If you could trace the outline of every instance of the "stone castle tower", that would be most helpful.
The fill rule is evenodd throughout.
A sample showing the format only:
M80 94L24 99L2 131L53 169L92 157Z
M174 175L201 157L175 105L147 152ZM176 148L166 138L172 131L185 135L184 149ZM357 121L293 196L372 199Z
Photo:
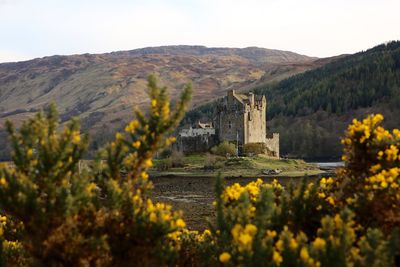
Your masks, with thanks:
M237 143L239 151L243 151L243 145L251 143L263 143L274 156L279 158L279 134L275 133L270 136L267 136L266 123L266 100L265 96L254 95L253 93L243 94L236 93L234 90L230 90L217 106L216 111L216 115L214 124L219 141L227 141Z

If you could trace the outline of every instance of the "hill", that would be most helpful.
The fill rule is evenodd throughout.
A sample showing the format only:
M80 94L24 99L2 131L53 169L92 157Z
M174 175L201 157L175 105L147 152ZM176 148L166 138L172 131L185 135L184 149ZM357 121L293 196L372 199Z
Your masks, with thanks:
M132 116L132 106L142 107L147 103L146 80L149 74L155 74L160 78L160 83L168 87L173 98L179 94L183 84L192 81L194 88L193 106L194 107L215 97L222 96L227 89L245 90L262 83L277 81L321 65L317 59L290 52L253 47L245 48L209 48L202 46L163 46L93 55L91 54L64 56L53 56L21 62L0 64L0 131L6 118L18 123L53 101L57 104L63 121L75 116L80 116L84 130L90 130L96 142L91 145L97 147L111 134L109 129L114 129L119 127ZM4 131L0 135L1 147L5 144Z
M389 128L399 127L400 118L400 41L380 45L368 50L351 55L337 57L321 67L291 77L275 84L255 86L252 90L259 94L265 94L267 98L267 124L270 131L281 133L281 154L293 157L298 157L312 159L338 159L341 154L340 138L343 134L346 126L354 117L361 118L371 113L381 113L386 117L385 126ZM209 105L190 112L186 121L194 117L198 118L212 113Z

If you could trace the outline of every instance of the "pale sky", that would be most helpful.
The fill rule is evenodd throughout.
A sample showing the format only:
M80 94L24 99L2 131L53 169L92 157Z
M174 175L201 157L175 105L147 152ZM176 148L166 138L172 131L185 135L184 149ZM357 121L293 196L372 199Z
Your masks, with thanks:
M0 0L0 62L17 61L58 54L63 55L89 53L100 53L153 46L170 45L204 45L210 47L242 47L255 46L274 49L287 50L311 56L324 57L347 53L352 53L367 49L387 41L400 39L400 0L107 0Z

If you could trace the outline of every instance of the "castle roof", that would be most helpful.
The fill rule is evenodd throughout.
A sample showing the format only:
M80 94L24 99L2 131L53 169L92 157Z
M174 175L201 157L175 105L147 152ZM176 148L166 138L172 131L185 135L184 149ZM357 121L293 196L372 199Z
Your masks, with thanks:
M238 101L239 100L241 103L245 103L249 101L249 97L245 94L241 94L235 93L234 95Z
M209 128L213 128L212 123L206 123L208 122L204 123L201 123L199 120L197 127L198 128L204 128L202 129Z
M237 100L243 104L250 104L251 100L251 99L254 95L254 101L257 102L261 102L265 96L263 95L255 95L252 93L242 94L244 93L237 93L233 90L232 89L232 94Z

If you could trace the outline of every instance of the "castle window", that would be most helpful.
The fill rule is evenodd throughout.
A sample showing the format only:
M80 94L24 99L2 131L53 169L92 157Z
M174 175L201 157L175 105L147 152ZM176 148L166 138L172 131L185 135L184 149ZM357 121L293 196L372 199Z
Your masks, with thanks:
M228 123L229 130L230 129L232 128L232 124L230 120Z

